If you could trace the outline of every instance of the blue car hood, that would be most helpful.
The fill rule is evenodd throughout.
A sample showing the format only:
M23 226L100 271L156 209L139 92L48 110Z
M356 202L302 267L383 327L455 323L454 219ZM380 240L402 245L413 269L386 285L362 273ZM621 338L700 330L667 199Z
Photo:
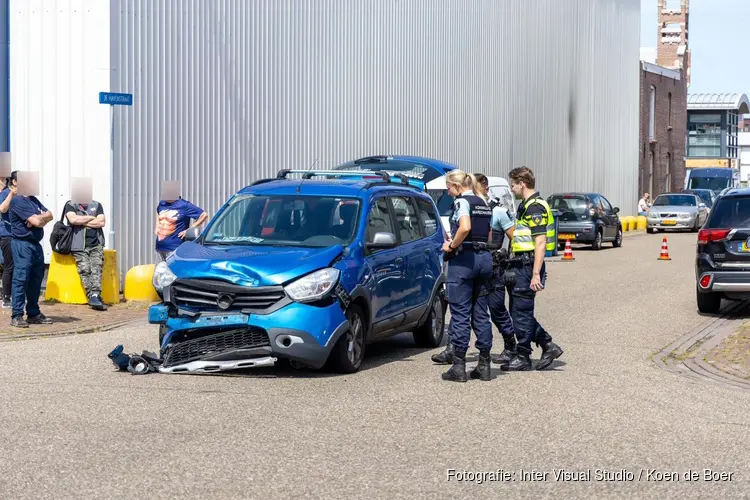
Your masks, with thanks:
M316 270L327 267L341 252L343 248L339 245L325 248L272 247L268 246L214 246L206 247L193 242L184 242L174 253L167 262L172 272L179 278L188 279L192 278L221 279L238 285L253 286L264 286L281 285Z

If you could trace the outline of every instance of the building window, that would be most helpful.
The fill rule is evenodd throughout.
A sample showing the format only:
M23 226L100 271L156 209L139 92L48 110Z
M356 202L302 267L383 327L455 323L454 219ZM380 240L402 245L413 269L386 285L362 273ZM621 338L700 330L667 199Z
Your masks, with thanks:
M672 92L668 93L668 126L671 127L672 125Z
M654 140L655 129L654 125L655 115L655 98L656 88L652 85L650 86L649 101L649 140L652 141Z
M691 113L688 120L688 142L687 144L689 157L721 157L722 134L721 131L721 114Z

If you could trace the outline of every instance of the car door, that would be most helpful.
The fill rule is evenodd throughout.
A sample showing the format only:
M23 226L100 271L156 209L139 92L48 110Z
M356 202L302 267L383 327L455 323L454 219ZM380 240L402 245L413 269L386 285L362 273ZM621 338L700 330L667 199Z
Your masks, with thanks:
M423 236L422 226L417 213L414 197L406 196L390 196L391 201L394 211L397 235L400 243L401 255L404 260L404 285L401 299L404 312L412 310L427 302L430 294L424 290L424 276L427 271L427 263L430 252L429 242Z
M603 216L605 227L604 238L609 239L615 239L617 231L616 217L613 211L613 207L605 197L601 195L597 195L598 200Z
M427 257L426 264L426 271L423 276L423 288L427 302L435 284L438 280L443 272L443 259L442 246L445 240L442 234L439 233L440 227L440 218L438 213L430 200L422 198L415 198L419 217L420 217L427 247L425 253Z
M401 248L399 244L395 248L366 250L365 260L371 274L370 281L371 305L373 329L376 333L379 327L389 326L391 322L400 323L397 318L403 309L402 304L397 299L403 295L404 283L404 261ZM387 197L382 196L372 200L367 221L366 242L373 242L374 235L379 232L393 233L398 241L399 232L395 229L390 201Z

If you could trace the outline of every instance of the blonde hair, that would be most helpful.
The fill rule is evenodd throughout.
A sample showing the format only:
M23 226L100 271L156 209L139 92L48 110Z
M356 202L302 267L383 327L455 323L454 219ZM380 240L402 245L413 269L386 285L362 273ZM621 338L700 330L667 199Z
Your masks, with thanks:
M485 185L488 181L487 177L483 174L479 173L475 173L471 175L473 181L473 185L475 194L481 198L486 202L489 198L488 190Z
M445 176L446 180L446 185L451 184L459 186L465 189L473 190L475 180L472 174L467 174L460 170L456 169L451 171Z

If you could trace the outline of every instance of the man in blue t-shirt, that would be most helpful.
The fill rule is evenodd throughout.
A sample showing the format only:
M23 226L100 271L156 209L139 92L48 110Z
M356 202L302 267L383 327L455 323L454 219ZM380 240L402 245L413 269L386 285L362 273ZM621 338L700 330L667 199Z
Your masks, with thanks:
M15 327L26 328L31 324L49 324L53 322L41 313L38 302L45 269L43 248L40 243L44 236L44 226L52 220L53 216L45 206L34 196L24 196L16 194L10 203L9 209L12 239L11 244L13 256L14 270L12 285L12 314L11 325ZM25 305L27 318L23 320Z
M155 249L163 261L168 257L183 241L185 234L190 227L200 226L208 218L208 214L202 209L186 200L180 198L176 200L161 200L157 208L156 225L155 233L156 237ZM190 226L191 219L196 221Z
M10 217L9 210L11 202L17 192L17 171L13 171L10 178L6 179L6 187L0 193L0 249L2 252L3 261L2 288L3 295L2 308L6 309L11 307L12 281L14 267L11 243L12 239Z

